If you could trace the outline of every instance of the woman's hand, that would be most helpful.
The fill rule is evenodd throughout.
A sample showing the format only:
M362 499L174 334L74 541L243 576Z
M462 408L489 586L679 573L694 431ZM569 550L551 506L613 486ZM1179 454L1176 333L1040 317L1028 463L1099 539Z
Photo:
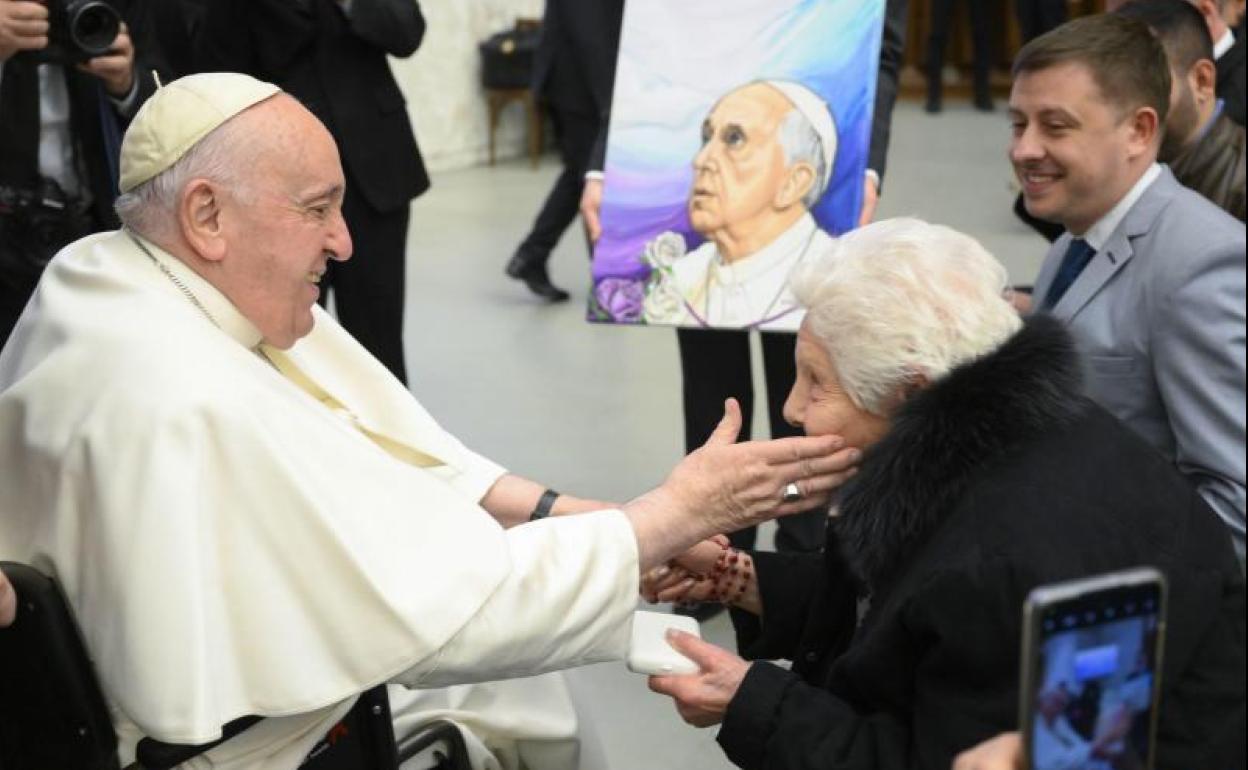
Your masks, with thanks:
M960 754L955 758L952 770L1022 770L1023 766L1022 740L1019 733L1014 732L1001 735Z
M678 712L686 722L697 727L707 727L721 722L727 707L739 688L750 664L736 655L687 633L671 630L666 637L669 644L699 666L701 673L681 676L653 676L649 678L649 689L674 698Z
M728 538L722 535L715 535L694 546L665 565L653 569L642 575L641 594L647 602L700 602L716 600L715 585L712 575L715 566L721 555L729 546Z
M718 601L715 581L708 576L692 573L678 566L670 564L652 569L641 577L641 597L651 603L667 602L678 603L689 603Z

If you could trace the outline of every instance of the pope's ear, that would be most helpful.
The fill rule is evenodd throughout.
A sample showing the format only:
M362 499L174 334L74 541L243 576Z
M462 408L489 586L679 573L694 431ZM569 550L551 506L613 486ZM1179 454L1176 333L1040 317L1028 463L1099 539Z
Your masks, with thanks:
M226 250L220 192L211 181L204 179L193 179L184 189L178 200L176 215L179 228L185 240L201 258L211 261L218 261L224 257Z
M777 209L784 210L800 203L814 185L816 180L816 173L814 168L809 162L796 162L786 172L784 179L775 197L774 202Z

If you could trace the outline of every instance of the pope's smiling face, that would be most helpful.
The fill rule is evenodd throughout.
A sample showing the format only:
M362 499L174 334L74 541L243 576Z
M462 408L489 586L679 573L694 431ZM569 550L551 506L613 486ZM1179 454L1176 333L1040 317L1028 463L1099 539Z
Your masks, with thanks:
M693 186L688 203L688 213L694 230L705 235L750 221L772 208L786 176L788 163L778 135L781 123L794 106L778 91L764 84L753 84L727 94L712 110L702 126L702 147L695 157Z
M226 295L259 330L268 344L287 349L313 328L312 306L320 295L319 283L330 261L350 258L352 242L341 212L345 182L336 146L324 125L294 100L283 95L261 106L265 114L256 116L270 145L255 167L244 171L243 178L249 180L245 194L228 200L231 229L228 235L231 255L222 265L228 272L229 288Z

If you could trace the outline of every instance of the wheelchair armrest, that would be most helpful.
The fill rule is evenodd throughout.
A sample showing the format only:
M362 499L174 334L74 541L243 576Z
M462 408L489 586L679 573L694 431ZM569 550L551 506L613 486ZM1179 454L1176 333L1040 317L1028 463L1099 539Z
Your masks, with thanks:
M450 747L451 753L450 759L453 770L469 770L470 764L468 752L462 735L458 727L448 720L436 719L424 724L415 732L398 743L397 751L399 766L441 740L445 740Z

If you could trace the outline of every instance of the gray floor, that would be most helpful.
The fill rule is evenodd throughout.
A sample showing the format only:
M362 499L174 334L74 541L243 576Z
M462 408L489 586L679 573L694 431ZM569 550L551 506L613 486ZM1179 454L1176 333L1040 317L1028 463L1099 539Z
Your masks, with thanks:
M525 233L558 169L553 155L536 171L521 163L438 174L432 190L414 204L410 239L406 339L412 390L441 422L470 446L515 471L556 488L605 499L625 500L659 483L681 454L680 385L674 333L664 329L612 328L583 322L588 276L584 242L572 229L550 261L553 280L573 292L573 301L557 306L540 305L517 283L503 277L501 268ZM1009 269L1013 282L1030 283L1047 244L1014 219L1010 210L1014 194L1005 153L1009 127L1003 112L985 115L955 104L934 118L910 103L897 106L889 168L878 217L909 215L952 226L978 237ZM587 719L597 726L611 770L653 769L707 770L730 767L714 743L714 730L696 730L680 722L668 700L647 692L644 679L615 664L581 668L569 677ZM730 626L721 618L706 625L703 636L731 647Z

